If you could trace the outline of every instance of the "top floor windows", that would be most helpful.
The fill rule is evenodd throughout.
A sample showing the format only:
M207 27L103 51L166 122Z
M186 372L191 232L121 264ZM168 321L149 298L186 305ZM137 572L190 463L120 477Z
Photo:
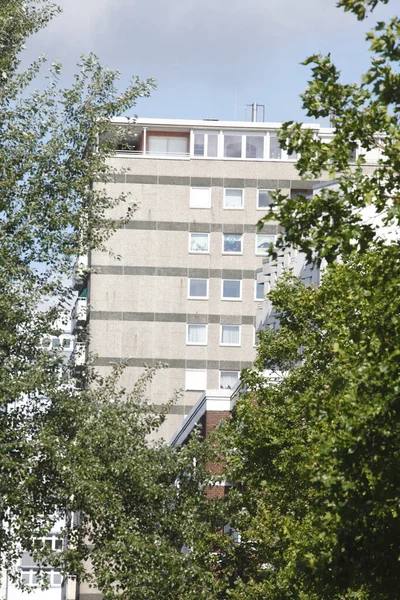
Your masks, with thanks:
M116 152L132 153L136 156L145 156L161 158L190 158L232 160L297 161L296 153L290 154L281 148L278 138L279 127L272 124L268 127L268 123L249 123L243 126L242 130L229 128L228 123L218 123L208 124L204 123L205 129L194 129L195 126L178 124L174 126L172 122L163 124L159 127L151 124L144 126L137 124L130 124L122 134L122 139L117 143ZM363 154L366 164L376 164L384 153L384 140L378 137L372 147L366 150L356 143L349 157L350 163ZM320 129L317 125L313 131L313 135L323 143L329 144L334 136L334 132L328 128ZM237 123L238 128L242 124Z
M173 155L180 156L188 154L188 135L168 135L154 134L148 133L147 152L150 155L160 155L158 156Z
M224 152L224 158L236 158L259 159L264 159L264 135L226 134L225 132L224 137L224 144L223 148Z
M194 133L194 146L193 153L196 158L198 156L203 157L217 157L218 153L218 134L210 133Z

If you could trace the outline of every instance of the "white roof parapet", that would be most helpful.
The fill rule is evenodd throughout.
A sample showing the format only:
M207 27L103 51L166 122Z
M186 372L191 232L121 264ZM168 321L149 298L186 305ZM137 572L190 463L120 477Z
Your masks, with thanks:
M174 434L169 443L170 446L179 446L186 440L206 412L230 412L236 402L233 397L240 386L240 379L233 390L217 389L219 390L206 390L200 397L182 423L180 427Z
M282 127L282 122L276 122L228 121L209 119L200 120L178 119L168 119L140 118L136 119L127 117L114 117L110 122L117 124L129 124L139 126L148 127L184 128L206 129L234 129L239 130L243 129L256 130L261 130L278 129ZM315 130L317 132L321 131L327 134L332 134L334 130L330 128L322 128L318 123L304 123L302 128Z

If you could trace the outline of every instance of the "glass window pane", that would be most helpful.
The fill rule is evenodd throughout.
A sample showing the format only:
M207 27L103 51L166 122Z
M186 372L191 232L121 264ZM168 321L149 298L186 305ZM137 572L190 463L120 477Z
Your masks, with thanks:
M208 287L208 279L189 279L189 297L207 297Z
M272 159L281 159L281 155L282 153L277 136L275 135L277 134L270 134L269 139L270 147L269 154L269 158Z
M273 201L268 190L259 190L258 193L258 203L257 207L260 208L268 208L273 202Z
M186 154L188 150L187 151L187 147L188 141L186 137L168 137L167 152L173 154Z
M243 189L225 189L224 208L243 208Z
M239 345L239 337L240 325L221 325L221 344L232 345Z
M218 136L215 134L208 134L208 149L207 156L210 157L217 157Z
M206 389L207 383L207 371L198 369L199 370L191 369L187 369L185 372L185 390L203 391Z
M194 136L194 155L197 156L204 156L204 134L195 133Z
M187 344L206 344L206 332L207 326L202 324L189 324L187 331Z
M242 253L242 234L224 234L223 239L223 251L230 253Z
M60 539L56 539L55 542L55 549L58 550L62 550L63 545L63 541Z
M264 298L264 284L262 283L256 283L256 299L259 300L263 300Z
M223 298L240 298L241 296L241 281L239 280L223 280Z
M190 252L196 252L209 253L209 235L206 233L190 233Z
M33 572L32 570L33 578L32 576L32 581L33 585L36 585L40 583L40 576L38 571L34 570Z
M55 572L53 574L53 584L56 585L60 585L62 581L62 578L61 573Z
M238 371L220 371L220 389L233 389L235 386L239 378L239 374Z
M256 237L256 253L259 254L268 254L269 249L271 244L275 243L275 237L274 235L262 234L258 234Z
M190 191L190 208L210 208L211 204L211 188L192 187Z
M261 136L246 136L246 158L255 158L262 159L264 156L264 138Z
M149 136L148 141L148 152L153 153L158 153L163 154L167 153L168 147L168 142L166 137L158 136Z
M224 157L241 158L242 154L242 135L224 135Z
M27 571L23 570L21 574L22 580L24 583L29 584L30 582L30 571Z

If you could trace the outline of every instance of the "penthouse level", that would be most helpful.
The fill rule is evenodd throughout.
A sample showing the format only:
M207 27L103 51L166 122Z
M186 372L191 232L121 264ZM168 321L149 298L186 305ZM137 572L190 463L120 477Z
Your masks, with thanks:
M283 123L269 122L255 122L223 121L208 119L191 121L187 120L139 119L135 121L127 118L116 118L111 122L115 126L121 125L122 136L118 145L116 155L130 153L138 157L147 158L155 157L159 158L204 159L272 161L285 161L294 162L298 159L296 153L289 154L280 148L277 136L277 131ZM379 137L376 147L366 152L359 146L349 159L354 160L363 154L367 164L375 164L381 156ZM333 130L313 123L303 125L304 128L311 129L316 137L320 138L322 142L329 143L333 136Z

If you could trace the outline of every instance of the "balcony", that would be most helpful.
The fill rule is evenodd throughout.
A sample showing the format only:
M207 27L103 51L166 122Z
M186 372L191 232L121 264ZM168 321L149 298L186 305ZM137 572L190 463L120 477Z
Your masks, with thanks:
M76 300L76 302L71 315L71 322L72 332L76 332L77 330L82 328L86 325L88 314L87 297L79 296Z
M82 256L79 256L74 266L73 273L72 281L73 289L78 290L82 289L81 288L84 283L87 276L88 262L88 258L87 254Z
M71 355L71 362L75 369L81 369L85 366L87 359L87 352L86 343L80 342L76 342L73 351Z

